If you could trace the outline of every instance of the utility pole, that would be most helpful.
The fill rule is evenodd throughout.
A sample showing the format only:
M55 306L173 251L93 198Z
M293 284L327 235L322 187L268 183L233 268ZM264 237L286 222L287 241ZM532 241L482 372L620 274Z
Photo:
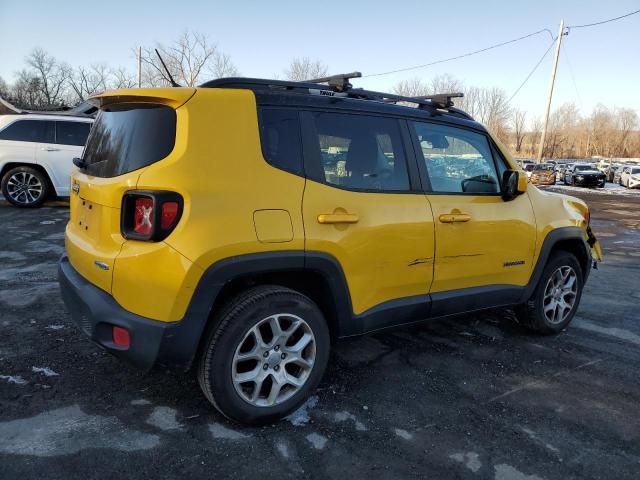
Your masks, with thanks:
M547 131L553 92L557 69L558 62L562 39L564 32L564 20L561 20L556 46L551 78L550 82L543 129L540 142L537 159L538 164L542 162L545 139Z
M138 47L137 64L138 85L138 88L141 88L141 75L142 77L141 70L141 47Z

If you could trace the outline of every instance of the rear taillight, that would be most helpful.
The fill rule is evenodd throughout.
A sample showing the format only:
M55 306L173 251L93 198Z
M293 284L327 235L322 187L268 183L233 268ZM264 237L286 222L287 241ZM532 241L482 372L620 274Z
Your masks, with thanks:
M160 241L167 237L173 230L178 223L182 214L183 204L182 198L178 193L159 191L130 191L124 195L122 204L121 221L121 234L128 239L151 241Z

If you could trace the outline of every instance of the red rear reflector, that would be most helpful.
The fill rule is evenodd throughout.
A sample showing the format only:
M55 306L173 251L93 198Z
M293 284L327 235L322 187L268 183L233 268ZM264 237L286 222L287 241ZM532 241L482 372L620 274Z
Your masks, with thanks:
M153 222L154 218L153 205L153 200L148 197L139 197L135 199L134 228L134 232L141 235L150 235L153 230Z
M161 227L163 230L172 227L178 215L179 210L179 206L177 202L169 201L162 203L161 211Z
M114 343L118 346L128 348L130 345L130 336L128 330L122 327L117 326L113 326L112 332L113 338Z

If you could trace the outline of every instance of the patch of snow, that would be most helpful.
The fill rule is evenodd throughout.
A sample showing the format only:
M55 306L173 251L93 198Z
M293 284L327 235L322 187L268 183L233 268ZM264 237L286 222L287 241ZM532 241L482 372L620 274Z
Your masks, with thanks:
M306 438L313 447L314 449L318 450L322 450L325 446L328 440L326 437L317 433L314 432L307 435Z
M32 368L32 372L35 373L41 373L48 377L53 376L59 376L59 374L47 367L37 367L33 366Z
M49 457L73 454L86 449L111 449L129 452L154 448L161 442L159 436L128 429L117 417L86 415L77 405L40 413L33 417L18 419L0 423L0 453Z
M20 376L0 375L0 379L5 380L7 380L7 382L16 384L21 385L29 383Z
M407 431L403 429L395 428L394 431L397 436L403 439L408 441L413 439L413 435Z
M528 475L521 472L509 465L505 464L500 464L495 466L494 465L495 475L495 480L544 480L537 475Z
M310 421L309 410L314 409L318 402L318 396L312 396L306 401L295 411L285 418L293 425L296 426L302 426L306 424Z
M449 459L450 458L465 465L465 467L475 473L483 466L479 459L479 455L474 452L468 452L466 453L457 453L450 455Z
M182 429L182 424L179 423L176 418L177 414L176 410L168 407L161 406L155 408L146 421L147 424L154 426L164 431L177 430Z
M339 423L346 422L344 421L350 420L354 422L356 430L361 431L366 431L367 429L365 425L357 419L354 415L349 412L345 411L336 412L334 416L334 420Z
M48 325L46 328L50 330L59 330L64 328L64 325Z
M144 399L135 399L131 401L130 404L136 406L142 406L149 405L152 403L148 400Z
M250 435L228 428L221 424L217 423L209 424L209 430L212 436L217 439L238 440L245 439L250 437Z

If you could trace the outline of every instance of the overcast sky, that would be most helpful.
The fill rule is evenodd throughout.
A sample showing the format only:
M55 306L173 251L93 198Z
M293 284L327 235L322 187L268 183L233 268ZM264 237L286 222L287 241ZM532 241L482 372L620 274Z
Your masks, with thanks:
M261 77L280 75L293 57L306 56L326 62L332 74L356 70L369 74L422 64L479 49L547 28L556 35L561 17L569 25L587 24L640 9L640 0L589 1L542 0L532 1L367 1L323 2L277 1L127 1L113 0L108 2L72 1L0 0L0 77L12 83L16 71L24 67L24 57L36 46L73 65L103 62L135 71L136 63L131 47L171 41L186 29L204 33L231 57L243 75ZM572 30L563 42L554 106L573 101L587 114L596 103L640 109L640 18L640 14L606 25ZM519 42L466 58L412 71L363 79L355 85L388 91L400 80L418 77L427 80L438 74L449 73L469 85L501 87L511 96L552 42L549 33L542 33ZM540 116L546 97L553 54L552 50L529 81L513 100L515 106Z

